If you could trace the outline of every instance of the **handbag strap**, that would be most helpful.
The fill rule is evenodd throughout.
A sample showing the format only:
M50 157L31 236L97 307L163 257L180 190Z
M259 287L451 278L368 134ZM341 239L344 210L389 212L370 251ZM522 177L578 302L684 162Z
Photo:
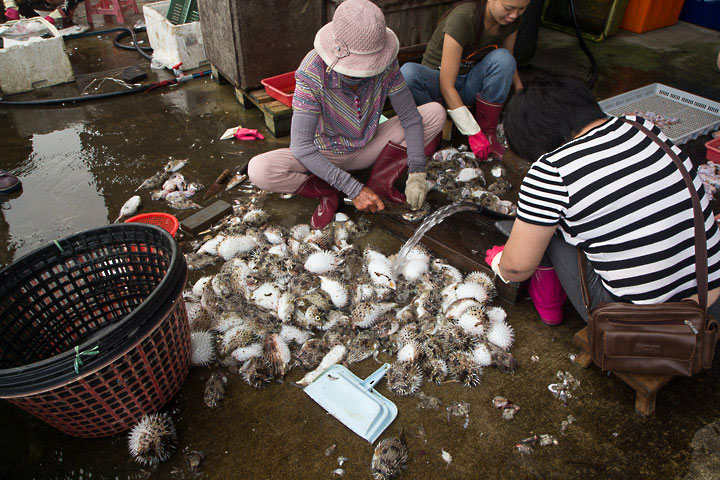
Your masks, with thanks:
M641 124L621 117L622 121L637 128L662 148L672 159L683 178L691 197L694 215L694 230L696 277L698 292L698 303L703 310L707 312L708 284L708 270L707 243L702 211L699 197L695 189L690 176L682 161L674 151L651 131ZM578 246L577 251L581 285L581 291L583 300L589 315L591 308L591 301L586 277L585 260L582 250Z

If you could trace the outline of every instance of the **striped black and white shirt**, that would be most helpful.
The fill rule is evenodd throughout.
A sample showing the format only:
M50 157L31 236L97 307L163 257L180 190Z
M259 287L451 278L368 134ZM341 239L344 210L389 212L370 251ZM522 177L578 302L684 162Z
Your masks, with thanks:
M680 300L696 293L693 209L689 192L681 175L672 160L654 141L639 130L615 117L540 158L532 165L521 186L517 216L524 222L545 226L557 226L565 241L582 248L609 292L619 300L650 304ZM651 130L677 153L690 172L703 209L708 248L709 290L720 286L720 234L701 181L688 156L670 142L662 132L650 122L638 117L627 116Z

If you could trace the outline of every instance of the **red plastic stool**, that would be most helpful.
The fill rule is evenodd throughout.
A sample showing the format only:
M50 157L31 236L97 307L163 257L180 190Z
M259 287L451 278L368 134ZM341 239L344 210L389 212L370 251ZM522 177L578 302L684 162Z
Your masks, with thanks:
M87 20L90 25L93 25L92 15L112 15L116 17L117 23L124 23L123 11L131 9L136 13L140 13L135 0L98 0L94 3L90 0L86 0L84 1L86 12Z

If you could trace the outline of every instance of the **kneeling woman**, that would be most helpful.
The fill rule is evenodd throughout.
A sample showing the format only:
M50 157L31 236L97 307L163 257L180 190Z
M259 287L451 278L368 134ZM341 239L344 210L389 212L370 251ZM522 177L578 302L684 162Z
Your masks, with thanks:
M621 302L653 304L690 298L697 300L693 210L691 196L681 174L670 156L643 131L619 118L606 116L586 87L578 81L560 78L541 78L530 83L508 103L505 121L510 149L522 157L534 161L521 186L517 217L504 250L498 254L488 250L492 269L506 281L522 281L532 276L530 294L545 323L559 323L562 318L563 288L581 316L587 321L587 312L581 297L576 246L580 247L587 256L587 276L593 306L598 302ZM688 156L675 146L650 121L630 116L627 120L633 120L654 133L678 155L688 171L700 198L708 255L708 311L717 318L720 310L720 234L701 181ZM544 256L545 266L555 268L556 276L546 268L534 275Z
M290 148L280 149L254 157L250 162L248 171L251 181L260 188L276 192L296 193L304 197L320 199L320 204L312 216L312 228L321 229L332 220L340 201L340 192L350 198L358 210L374 212L385 208L380 196L395 203L408 202L413 209L423 205L427 187L425 176L425 154L431 155L437 147L446 116L443 107L436 102L417 108L400 72L396 56L400 45L394 33L386 27L382 10L368 0L347 0L338 6L332 22L320 29L315 38L314 49L307 54L296 73ZM379 125L381 113L387 97L398 115ZM364 169L373 166L369 179L364 185L350 175L349 171ZM409 172L404 195L394 187L394 183L407 168Z
M428 44L421 64L405 63L401 70L417 104L421 105L442 98L455 125L461 133L468 136L468 143L477 157L484 160L490 155L500 160L504 152L504 146L496 138L497 123L512 84L518 90L522 89L522 83L517 73L513 53L520 18L531 0L477 0L458 5L441 18ZM467 107L474 106L474 116Z

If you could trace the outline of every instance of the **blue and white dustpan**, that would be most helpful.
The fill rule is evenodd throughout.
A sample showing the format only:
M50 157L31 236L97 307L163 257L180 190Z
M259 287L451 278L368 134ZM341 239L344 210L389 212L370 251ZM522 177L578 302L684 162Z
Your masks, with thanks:
M340 365L333 365L323 372L319 378L304 388L305 392L315 401L337 419L363 438L373 443L397 416L397 407L389 400L376 391L373 387L385 374L391 365L386 363L363 381L346 368Z

